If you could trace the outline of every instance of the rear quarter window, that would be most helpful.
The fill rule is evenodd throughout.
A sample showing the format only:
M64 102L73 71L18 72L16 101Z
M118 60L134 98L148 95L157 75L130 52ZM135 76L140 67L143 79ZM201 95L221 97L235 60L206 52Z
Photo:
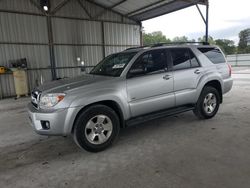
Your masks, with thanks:
M225 63L226 61L221 51L217 48L213 48L209 47L211 48L198 48L198 50L204 54L212 63L217 64L221 63Z

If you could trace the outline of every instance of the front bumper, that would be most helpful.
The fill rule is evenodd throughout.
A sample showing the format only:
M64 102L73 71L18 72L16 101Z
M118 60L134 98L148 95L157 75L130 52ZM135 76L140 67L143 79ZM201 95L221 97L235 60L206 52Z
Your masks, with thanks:
M78 112L78 108L70 108L60 109L53 112L43 112L38 110L30 103L28 106L28 111L29 121L35 132L41 135L58 135L65 136L71 133L72 128L73 126L74 120ZM48 121L50 124L50 128L45 130L42 126L41 121Z

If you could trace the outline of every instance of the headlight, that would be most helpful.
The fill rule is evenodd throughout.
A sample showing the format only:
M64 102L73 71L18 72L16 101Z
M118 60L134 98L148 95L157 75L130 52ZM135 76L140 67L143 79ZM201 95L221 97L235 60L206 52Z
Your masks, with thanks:
M40 103L39 102L41 108L42 107L48 108L53 107L58 104L58 103L64 99L65 95L64 93L55 93L51 94L46 94L43 96L41 96Z

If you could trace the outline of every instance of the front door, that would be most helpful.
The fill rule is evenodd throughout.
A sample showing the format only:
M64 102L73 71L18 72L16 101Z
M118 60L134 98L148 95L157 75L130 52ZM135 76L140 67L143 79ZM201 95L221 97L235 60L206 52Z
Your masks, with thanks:
M127 86L127 91L130 108L132 116L133 117L168 108L175 107L175 97L173 91L173 76L171 71L169 71L167 61L165 50L160 49L146 52L139 57L132 66L128 73Z

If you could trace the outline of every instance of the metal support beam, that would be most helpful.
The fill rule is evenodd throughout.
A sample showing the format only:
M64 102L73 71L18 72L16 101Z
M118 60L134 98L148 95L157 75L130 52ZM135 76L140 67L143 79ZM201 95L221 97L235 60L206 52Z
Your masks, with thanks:
M65 0L63 1L56 6L51 12L51 15L53 15L66 5L70 0Z
M33 0L30 0L30 3L38 9L42 14L46 14L44 10L43 12L43 10L37 2Z
M93 21L99 22L104 21L100 19L96 19L90 18L92 19L86 18L72 17L64 16L54 15L50 15L52 19L53 18L57 18L73 20L91 21ZM37 16L46 17L46 14L35 13L20 11L12 10L8 10L0 9L0 14L1 12L6 13L11 13L23 15L30 15ZM126 23L126 22L124 23L120 21L112 21L106 20L103 22L110 23L114 23L130 25L138 25L137 21L136 23Z
M123 17L125 17L131 20L135 21L137 21L133 19L128 17L128 16L121 13L112 9L111 9L108 7L94 1L90 0L84 0L91 4L93 4L97 6L110 11Z
M92 16L91 15L83 4L81 0L77 0L79 4L84 11L91 20Z
M140 34L140 46L141 46L145 45L143 43L143 29L141 21L140 23L140 32L139 30Z
M56 71L55 66L56 68L55 61L55 55L54 51L53 36L52 26L51 17L49 16L47 16L47 23L48 35L49 45L50 61L51 67L52 79L55 80L57 79Z
M128 0L122 0L109 7L108 8L112 10L114 8L118 6L127 1ZM94 17L97 18L104 14L107 10L104 9L104 10L99 13Z
M208 36L209 38L208 33L209 25L208 27L209 23L209 4L208 0L207 0L206 5L206 41L208 44Z
M209 13L209 5L208 0L206 0L206 5L205 3L206 9L206 18L205 18L198 5L197 3L196 5L197 9L199 12L201 16L203 21L204 21L205 25L205 42L208 43L208 36L209 38L208 31L208 27Z
M107 57L106 56L105 49L105 39L104 26L104 22L101 22L101 28L102 42L102 46L103 58Z
M116 44L96 44L92 43L94 44L88 43L53 43L54 46L88 46L103 47L101 46L110 47L126 47L137 46L139 45L129 44L120 44L122 45ZM0 41L0 44L5 45L27 45L32 46L36 45L41 46L49 46L49 43L40 43L28 42L30 43L24 42L12 42Z
M131 15L136 14L136 13L148 8L153 7L151 6L156 6L156 5L165 1L167 0L159 0L159 1L152 3L143 7L133 11L126 14L126 16L130 17Z
M206 24L206 20L204 16L203 15L203 14L200 9L197 3L196 5L197 9L199 12L205 24Z

